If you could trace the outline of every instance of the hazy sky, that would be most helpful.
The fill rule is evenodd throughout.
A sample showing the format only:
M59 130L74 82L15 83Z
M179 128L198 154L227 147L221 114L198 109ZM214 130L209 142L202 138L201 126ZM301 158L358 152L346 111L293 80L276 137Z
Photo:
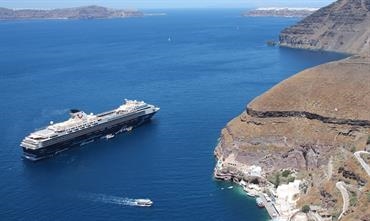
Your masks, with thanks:
M17 8L50 8L71 7L87 5L98 5L115 8L135 8L139 9L162 8L240 8L263 7L319 7L327 5L335 0L261 0L0 0L0 7Z

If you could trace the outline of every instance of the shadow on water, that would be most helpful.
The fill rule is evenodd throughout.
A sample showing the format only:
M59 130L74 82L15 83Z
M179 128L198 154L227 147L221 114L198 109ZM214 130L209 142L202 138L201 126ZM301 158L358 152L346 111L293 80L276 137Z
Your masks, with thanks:
M303 69L314 66L320 64L333 61L342 59L350 56L349 54L332 52L330 53L324 51L316 50L309 50L292 48L284 47L278 47L279 54L282 59L280 61L282 65L291 66L292 69L303 68ZM291 62L294 61L293 63Z

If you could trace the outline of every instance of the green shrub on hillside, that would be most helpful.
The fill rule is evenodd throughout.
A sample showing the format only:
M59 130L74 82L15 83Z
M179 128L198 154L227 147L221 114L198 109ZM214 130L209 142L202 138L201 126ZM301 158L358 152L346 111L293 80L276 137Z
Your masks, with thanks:
M284 170L282 173L283 178L284 177L288 177L291 173L292 172L288 170Z
M302 212L307 213L311 210L310 209L309 205L304 205L301 210Z
M275 188L277 188L280 184L280 174L279 173L275 175L275 182L274 185L275 183Z

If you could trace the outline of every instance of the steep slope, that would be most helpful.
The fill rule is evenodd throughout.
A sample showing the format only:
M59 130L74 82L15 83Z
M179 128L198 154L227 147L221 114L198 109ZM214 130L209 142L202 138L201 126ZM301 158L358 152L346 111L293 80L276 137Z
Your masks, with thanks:
M370 57L356 56L347 59L318 66L304 71L284 81L251 102L240 116L231 121L223 131L221 143L216 150L216 155L221 154L223 158L235 150L236 155L240 155L239 159L244 163L261 165L267 171L292 167L299 169L314 169L326 164L328 159L324 153L338 147L350 150L355 143L358 148L364 148L370 128L370 70ZM313 151L315 158L297 157L295 149L317 149L324 148L320 151ZM274 154L277 154L279 161L267 159L265 155L271 155L272 159ZM249 157L245 152L254 151L260 147L263 148ZM295 156L295 161L288 160L291 154Z
M301 198L302 204L311 204L319 205L334 216L338 215L341 205L338 201L342 199L335 188L335 183L344 179L351 188L363 190L357 199L357 205L350 208L352 212L343 218L349 217L355 214L360 217L370 215L363 208L367 206L366 189L365 184L370 182L360 165L356 164L353 152L357 150L363 150L367 144L370 130L370 57L362 56L354 56L343 60L321 65L304 71L282 82L248 104L244 112L230 122L222 131L220 141L215 151L216 158L223 163L232 156L234 164L241 168L255 165L261 167L265 178L272 177L279 171L290 169L298 172L298 178L305 180L309 187L306 193Z
M320 9L311 15L307 17L295 25L287 28L282 31L279 37L281 46L308 49L325 50L343 52L355 54L364 53L370 53L370 0L339 0L326 7Z
M329 123L347 124L357 126L365 126L370 127L370 96L370 64L368 57L360 56L353 56L353 57L336 62L327 63L315 68L308 69L282 82L271 89L261 96L255 99L248 106L248 113L258 117L282 117L286 115L290 117L320 118L320 120Z

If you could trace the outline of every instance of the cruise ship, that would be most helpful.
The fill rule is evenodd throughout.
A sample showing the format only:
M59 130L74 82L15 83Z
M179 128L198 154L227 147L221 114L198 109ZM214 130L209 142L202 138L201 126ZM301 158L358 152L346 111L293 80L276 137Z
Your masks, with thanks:
M50 122L50 125L42 129L33 132L23 139L20 145L23 150L23 156L27 159L34 161L50 157L74 146L83 145L94 141L99 138L111 138L117 134L128 131L148 121L160 108L146 103L142 101L130 100L125 99L125 101L122 105L115 109L95 115L93 114L86 114L85 112L75 109L70 110L70 118L64 122L56 123Z

